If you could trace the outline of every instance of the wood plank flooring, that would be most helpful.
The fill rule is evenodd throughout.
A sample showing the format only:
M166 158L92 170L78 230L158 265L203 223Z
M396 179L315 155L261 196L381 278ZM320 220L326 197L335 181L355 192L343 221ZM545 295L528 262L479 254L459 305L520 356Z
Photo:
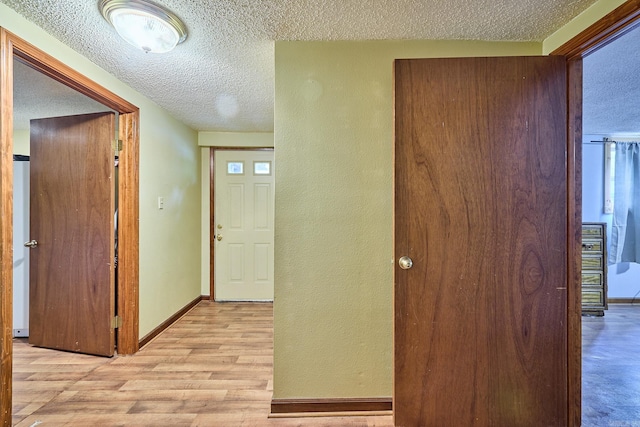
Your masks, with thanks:
M272 394L273 348L273 333L272 304L215 303L203 301L134 356L121 356L110 359L55 351L31 347L23 340L14 340L14 379L13 424L19 426L85 426L89 425L112 426L356 426L393 426L392 416L325 417L268 419Z
M583 408L582 413L583 427L640 427L640 304L631 305L611 304L603 317L582 317L583 339L583 370L582 375L583 391Z
M203 301L180 320L133 356L121 356L109 359L30 347L24 340L14 340L14 369L13 424L19 426L84 426L89 425L112 426L328 426L366 426L389 427L393 425L391 416L324 417L268 419L272 389L273 325L271 304L214 303ZM583 427L640 427L640 306L612 305L604 317L583 317Z

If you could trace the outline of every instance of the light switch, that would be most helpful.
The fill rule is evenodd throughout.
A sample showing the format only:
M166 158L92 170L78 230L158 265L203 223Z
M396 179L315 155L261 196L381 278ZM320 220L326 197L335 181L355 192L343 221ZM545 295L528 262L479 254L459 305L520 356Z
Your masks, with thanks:
M164 207L164 198L160 196L159 196L157 200L158 205L158 209L163 209Z

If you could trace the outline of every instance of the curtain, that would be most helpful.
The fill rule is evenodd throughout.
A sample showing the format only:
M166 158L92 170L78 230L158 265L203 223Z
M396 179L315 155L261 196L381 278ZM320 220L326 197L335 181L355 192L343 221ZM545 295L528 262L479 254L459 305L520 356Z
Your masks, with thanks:
M612 228L611 244L608 259L608 264L614 264L622 262L633 262L640 263L640 142L618 143L615 147L615 173L614 210Z

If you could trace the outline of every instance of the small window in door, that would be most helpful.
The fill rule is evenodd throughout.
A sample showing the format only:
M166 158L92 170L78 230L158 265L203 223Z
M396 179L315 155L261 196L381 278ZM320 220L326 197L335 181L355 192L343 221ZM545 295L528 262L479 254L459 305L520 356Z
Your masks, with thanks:
M254 175L271 175L271 162L269 161L254 161Z
M244 173L244 162L240 161L231 161L227 162L227 174L230 175L243 175Z

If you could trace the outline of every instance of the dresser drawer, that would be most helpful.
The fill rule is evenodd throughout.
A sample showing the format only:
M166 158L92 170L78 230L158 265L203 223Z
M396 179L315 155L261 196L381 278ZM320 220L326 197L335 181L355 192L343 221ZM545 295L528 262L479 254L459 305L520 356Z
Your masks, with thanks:
M587 222L582 223L581 272L581 279L582 313L588 315L594 315L603 316L607 306L607 224L603 222Z
M583 287L582 292L582 307L603 307L605 302L604 299L604 294L602 290L597 288L587 288Z
M604 234L604 226L601 224L597 224L583 223L582 228L582 234L583 238L603 238Z
M604 265L602 255L582 255L582 270L602 270Z
M594 272L587 271L583 271L581 275L582 277L582 285L587 285L602 286L603 282L603 273L599 271L592 271Z
M603 239L582 239L582 253L584 254L599 253L603 253Z

